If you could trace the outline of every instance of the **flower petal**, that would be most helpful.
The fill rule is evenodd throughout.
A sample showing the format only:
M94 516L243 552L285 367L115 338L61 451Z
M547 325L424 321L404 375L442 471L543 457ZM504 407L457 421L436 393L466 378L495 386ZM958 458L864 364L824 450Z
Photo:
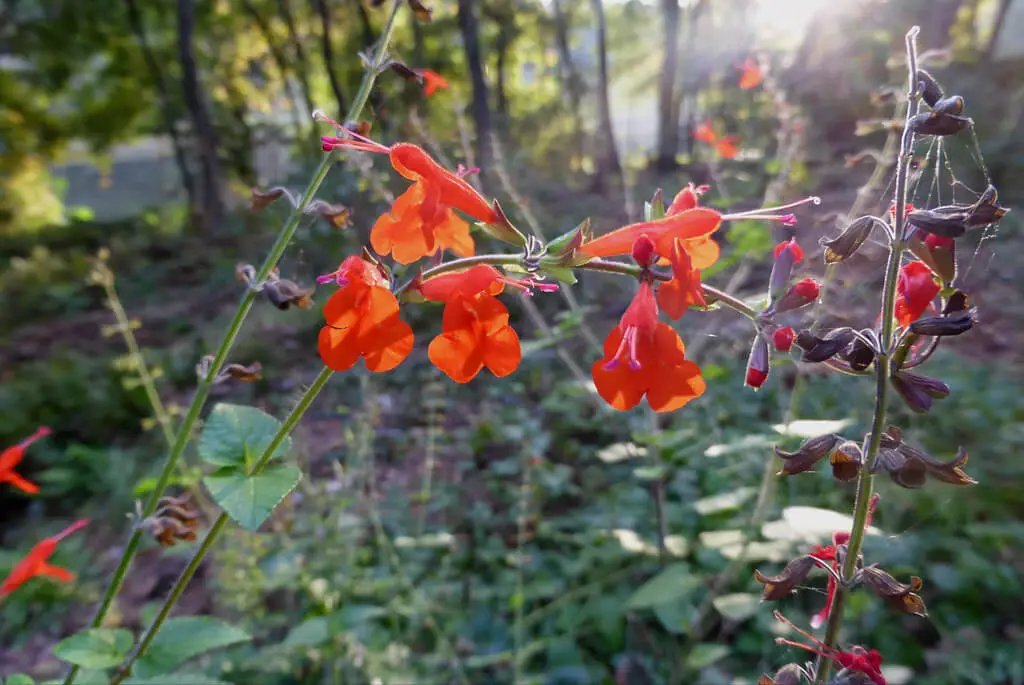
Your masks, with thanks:
M706 385L699 368L696 364L685 359L685 348L678 334L667 324L659 324L650 343L653 348L653 358L658 361L658 365L649 365L642 371L647 378L649 386L647 390L647 400L652 409L657 412L667 412L676 410L704 393Z
M721 222L722 215L717 211L707 208L698 207L680 212L657 220L627 225L581 245L580 251L595 257L606 257L631 254L633 243L645 232L661 248L661 240L674 238L691 239L708 236L718 228Z
M622 340L623 334L622 328L618 326L608 334L604 344L604 357L592 365L592 375L595 386L599 394L609 405L618 410L625 411L633 408L639 403L645 392L644 378L641 373L631 368L628 363L619 363L611 369L605 368L614 358Z
M488 336L484 358L484 363L487 367L496 377L501 378L509 375L517 369L521 361L522 356L519 337L512 327L507 325Z
M358 344L358 337L353 328L339 329L326 326L321 329L318 339L318 350L324 365L335 371L346 371L352 368L361 356Z

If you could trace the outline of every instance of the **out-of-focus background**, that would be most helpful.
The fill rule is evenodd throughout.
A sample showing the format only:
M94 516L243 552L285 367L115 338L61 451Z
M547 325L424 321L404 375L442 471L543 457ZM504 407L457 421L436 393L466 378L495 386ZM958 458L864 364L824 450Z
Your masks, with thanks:
M241 627L252 639L196 658L188 672L241 685L337 683L741 683L809 655L772 643L777 629L751 572L771 572L847 525L853 490L820 471L771 484L767 508L750 525L771 445L834 429L856 439L868 428L873 386L865 380L829 377L780 357L760 393L742 387L751 330L731 312L688 313L678 327L709 382L707 395L671 416L612 412L587 384L596 349L632 295L630 281L587 275L571 294L534 296L538 319L509 301L526 356L514 376L456 386L427 362L426 343L439 327L438 309L409 307L418 347L396 372L372 376L359 370L336 377L296 432L293 451L307 477L259 533L229 532L181 600L178 615L214 615ZM215 346L240 294L234 265L262 260L287 212L282 203L251 212L248 189L283 185L299 193L320 158L318 137L332 132L309 115L317 107L338 118L351 103L388 11L362 0L5 0L0 21L0 446L11 445L46 424L55 434L32 448L18 470L42 487L35 497L0 484L0 575L41 538L86 515L94 523L62 544L54 559L80 576L72 585L33 580L0 605L0 673L55 677L62 669L50 648L86 624L117 561L134 510L167 452L164 436L94 269L100 249L172 425L192 394L197 360ZM476 179L518 225L551 238L589 217L599 233L642 216L644 200L660 187L670 196L689 181L711 184L705 202L742 210L817 193L824 203L798 212L807 273L822 272L818 237L833 233L848 213L885 212L892 199L891 123L905 85L903 34L918 23L923 64L965 101L975 129L920 147L913 200L920 205L968 198L990 179L1011 208L1024 200L1024 0L430 0L431 23L399 17L391 57L441 74L450 84L427 97L421 84L384 72L366 110L375 140L418 142L449 166L481 167ZM899 577L922 576L929 618L899 616L865 590L852 595L846 638L882 651L891 683L1008 685L1024 683L1024 496L1024 395L1020 392L1021 241L1018 211L962 246L960 284L980 308L981 325L942 349L927 369L954 389L924 417L894 406L892 419L913 442L946 459L965 446L978 486L903 490L880 478L882 502L865 555ZM310 310L281 311L258 301L230 358L264 365L262 381L217 386L212 402L251 403L281 417L321 367L315 343L327 287ZM281 265L282 275L306 286L364 243L374 220L405 185L382 158L340 154L318 197L351 208L352 224L340 230L319 216L304 220ZM772 245L793 232L763 223L738 221L717 234L725 253L705 279L745 298L765 292ZM193 548L146 543L108 622L134 630L146 624ZM884 250L872 244L839 271L819 312L828 321L866 327L876 316ZM780 607L803 625L824 603L824 576L812 576L808 587ZM693 137L704 122L736 143L735 156ZM764 75L754 88L739 88L743 65L752 58ZM190 451L182 483L194 482L201 466Z

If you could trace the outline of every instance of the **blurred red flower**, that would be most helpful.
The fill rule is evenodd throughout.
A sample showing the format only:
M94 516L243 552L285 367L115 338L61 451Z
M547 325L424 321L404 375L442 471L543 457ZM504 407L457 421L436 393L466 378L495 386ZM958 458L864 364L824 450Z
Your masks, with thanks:
M13 592L30 579L38 576L49 577L62 582L70 582L75 579L75 575L66 569L50 565L46 562L55 550L58 543L64 538L80 529L89 523L90 519L82 519L72 524L56 535L45 539L35 545L23 559L17 563L0 586L0 598Z
M38 440L51 434L51 429L47 427L40 427L37 431L19 443L4 450L0 455L0 483L5 482L29 494L34 494L39 491L39 487L20 476L14 469L23 459L26 448Z

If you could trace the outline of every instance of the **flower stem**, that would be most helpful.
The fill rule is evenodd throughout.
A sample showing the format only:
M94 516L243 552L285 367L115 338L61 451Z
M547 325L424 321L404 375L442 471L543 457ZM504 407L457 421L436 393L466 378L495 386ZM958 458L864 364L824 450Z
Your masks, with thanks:
M917 54L916 39L920 28L915 26L905 35L909 75L909 90L905 125L902 135L896 173L894 239L890 248L883 289L882 309L881 350L876 359L876 389L874 413L870 437L863 464L859 472L851 533L841 577L845 582L852 578L862 548L873 489L874 469L883 433L886 429L886 416L889 381L893 353L894 311L897 280L905 242L902 234L905 216L909 166L912 157L914 134L908 123L917 112L919 105L917 82ZM844 581L838 585L826 628L825 643L828 647L835 649L839 641L846 599L850 591ZM819 656L814 684L821 685L826 682L831 668L831 660Z
M130 675L133 664L145 653L206 556L229 520L228 514L222 512L210 528L166 598L158 613L140 641L137 647L126 661L118 670L117 676L111 681L111 685L117 685ZM276 453L334 373L331 369L324 367L289 414L248 475L253 476L260 475L274 457Z
M230 351L253 304L257 293L249 288L243 296L214 356L206 377L200 379L187 412L180 426L157 483L143 510L143 519L155 512L190 438L213 384ZM299 202L290 214L256 277L256 282L263 282L277 264L294 235L303 216L332 165L332 155L325 154ZM394 0L389 16L372 63L367 69L360 87L345 121L357 119L364 108L387 52L398 12L403 3L399 0ZM95 614L91 627L100 627L123 583L133 559L141 544L143 530L136 527L125 547L121 560ZM79 671L79 666L73 666L62 685L72 685Z

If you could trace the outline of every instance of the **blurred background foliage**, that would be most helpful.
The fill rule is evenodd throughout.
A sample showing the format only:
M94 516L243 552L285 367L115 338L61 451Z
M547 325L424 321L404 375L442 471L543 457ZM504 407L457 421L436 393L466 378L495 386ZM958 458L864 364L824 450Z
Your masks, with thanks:
M618 414L596 403L585 376L597 352L586 342L588 328L602 337L628 301L627 282L587 275L573 311L557 296L535 298L546 327L517 312L527 355L516 376L455 387L427 364L424 344L398 371L379 378L356 372L337 378L295 438L307 479L260 534L233 533L186 595L180 613L214 613L245 627L255 639L195 663L206 676L234 683L741 683L805 655L775 646L770 609L758 606L753 567L769 570L830 536L853 491L811 474L775 484L763 527L750 524L770 445L796 443L778 432L785 419L843 420L850 438L867 428L871 388L852 379L811 376L795 400L790 392L802 367L781 358L760 394L741 388L749 331L728 312L685 317L683 335L709 381L708 395L676 415ZM0 445L13 444L44 423L56 436L34 447L22 470L45 487L37 498L0 490L0 574L59 519L90 515L98 522L56 557L81 575L76 586L30 583L1 607L0 673L57 674L52 644L83 625L116 560L128 511L163 457L164 443L118 336L102 290L85 283L95 254L102 247L166 405L187 404L196 362L214 343L237 298L234 264L261 260L286 209L247 210L248 188L283 184L298 191L320 153L312 109L344 112L359 84L364 53L379 36L384 11L362 0L6 0L0 20ZM481 167L479 182L520 224L554 237L589 215L598 231L635 219L656 187L672 194L688 181L711 183L710 204L746 208L815 193L823 207L802 214L797 233L808 251L861 196L859 212L886 210L892 160L884 145L903 75L902 35L919 23L926 63L950 91L965 95L978 132L959 135L943 150L958 181L978 190L989 175L1008 206L1020 206L1024 132L1024 2L1009 0L457 0L435 0L430 24L401 17L392 57L445 75L451 85L428 98L419 83L386 73L369 102L374 138L422 143L447 163ZM975 488L904 491L882 484L882 506L866 554L898 576L922 575L930 618L898 618L865 593L854 594L849 638L883 652L892 682L1024 684L1022 470L1024 403L1020 389L1020 238L1017 212L962 257L962 283L981 308L983 325L937 357L932 368L955 392L924 418L896 410L912 441L945 457L966 446ZM231 359L265 366L259 384L218 387L216 400L252 402L280 416L317 371L318 311L281 311L256 309ZM351 207L355 223L343 231L310 216L282 264L283 275L308 284L361 244L397 183L382 161L353 155L335 164L321 197ZM790 233L743 221L719 236L727 249L711 281L745 297L764 292L769 248ZM115 623L137 628L174 580L188 550L152 548L142 556L117 606ZM820 312L831 321L870 323L882 272L878 248L840 273ZM692 137L703 121L739 140L740 155L725 161ZM792 619L804 619L824 602L824 579L782 607ZM756 57L767 77L756 90L736 87L742 64ZM422 342L436 329L437 311L423 306L408 313ZM915 201L935 203L935 190L924 167ZM940 158L922 148L923 166Z

